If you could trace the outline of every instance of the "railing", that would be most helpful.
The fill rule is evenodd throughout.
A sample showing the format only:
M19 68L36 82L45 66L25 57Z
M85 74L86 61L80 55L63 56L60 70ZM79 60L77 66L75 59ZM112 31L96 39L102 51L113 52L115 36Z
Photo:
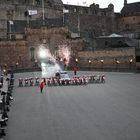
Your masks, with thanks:
M17 68L13 69L13 73L21 73L28 72L41 71L41 68L39 67L33 67L31 68Z
M117 66L105 66L101 67L89 66L83 66L85 67L81 66L83 67L79 66L78 65L78 70L83 71L101 71L116 72L140 72L140 70L138 70L135 66L131 67L124 67L126 66L123 67L119 66L115 67ZM68 70L73 70L73 68L72 67L68 67Z

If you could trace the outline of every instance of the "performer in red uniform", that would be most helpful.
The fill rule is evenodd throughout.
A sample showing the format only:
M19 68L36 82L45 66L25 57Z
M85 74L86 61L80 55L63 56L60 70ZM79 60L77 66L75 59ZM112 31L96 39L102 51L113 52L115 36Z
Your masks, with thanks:
M40 86L40 91L42 94L44 86L44 82L42 81L39 86Z
M76 75L77 71L77 67L76 66L72 69L74 70L74 75Z

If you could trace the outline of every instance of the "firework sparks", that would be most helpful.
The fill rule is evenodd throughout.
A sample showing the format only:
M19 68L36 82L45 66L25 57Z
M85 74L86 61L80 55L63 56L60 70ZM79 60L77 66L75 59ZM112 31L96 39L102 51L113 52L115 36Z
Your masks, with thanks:
M59 48L58 53L59 57L65 61L64 64L65 62L68 66L70 59L71 51L69 47L66 45L60 45Z

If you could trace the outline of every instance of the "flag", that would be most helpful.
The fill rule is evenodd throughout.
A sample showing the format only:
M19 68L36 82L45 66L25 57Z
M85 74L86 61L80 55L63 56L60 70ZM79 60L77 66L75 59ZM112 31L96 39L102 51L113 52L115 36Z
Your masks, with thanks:
M37 10L28 10L29 15L36 15L37 14Z
M12 26L14 24L13 21L9 21L9 22Z
M69 10L67 9L63 9L63 13L69 13Z

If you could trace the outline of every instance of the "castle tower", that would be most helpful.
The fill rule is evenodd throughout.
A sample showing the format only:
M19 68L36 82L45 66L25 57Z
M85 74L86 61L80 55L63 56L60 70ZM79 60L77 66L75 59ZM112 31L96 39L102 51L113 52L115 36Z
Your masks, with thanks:
M127 0L124 0L124 6L127 5Z

